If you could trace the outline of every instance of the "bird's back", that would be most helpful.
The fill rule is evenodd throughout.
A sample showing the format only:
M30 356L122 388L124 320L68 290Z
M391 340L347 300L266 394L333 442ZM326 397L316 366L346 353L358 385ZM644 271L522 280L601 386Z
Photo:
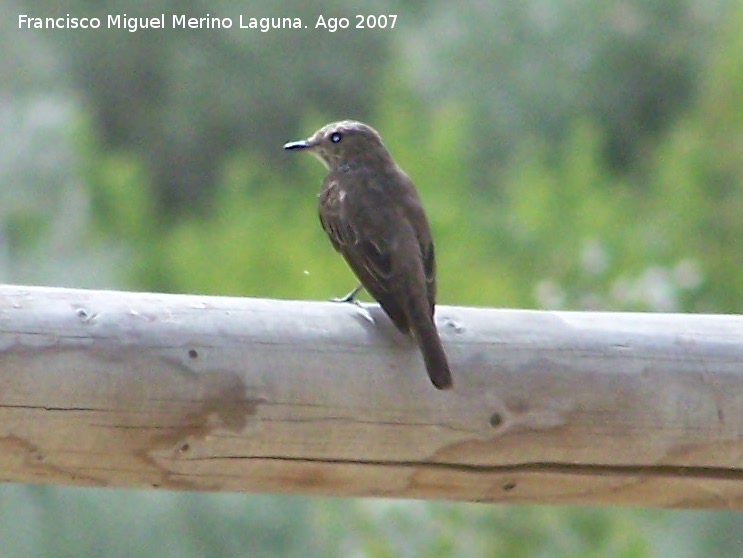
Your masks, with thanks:
M341 253L366 290L377 300L399 330L405 333L410 331L408 302L406 298L412 288L419 292L424 290L428 316L433 317L436 290L434 250L429 227L413 185L401 171L398 177L392 177L399 182L391 186L383 183L384 175L357 175L353 173L334 172L327 176L319 197L319 215L321 224L335 249Z

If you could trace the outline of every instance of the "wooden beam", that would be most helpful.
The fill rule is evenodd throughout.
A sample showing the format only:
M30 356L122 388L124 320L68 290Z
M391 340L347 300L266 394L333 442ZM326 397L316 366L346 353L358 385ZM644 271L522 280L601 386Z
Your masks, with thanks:
M376 306L237 298L0 286L0 478L15 482L410 498L552 504L596 504L743 509L743 316L554 312L438 307L437 320L455 377L454 389L445 393L432 388L415 345L399 333Z

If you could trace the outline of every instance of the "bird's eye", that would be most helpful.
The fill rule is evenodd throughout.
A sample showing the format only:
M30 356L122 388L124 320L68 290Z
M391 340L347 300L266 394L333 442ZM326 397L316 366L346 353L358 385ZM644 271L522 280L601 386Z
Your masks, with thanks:
M342 134L338 132L334 132L330 137L331 141L334 143L338 143L340 142L342 138Z

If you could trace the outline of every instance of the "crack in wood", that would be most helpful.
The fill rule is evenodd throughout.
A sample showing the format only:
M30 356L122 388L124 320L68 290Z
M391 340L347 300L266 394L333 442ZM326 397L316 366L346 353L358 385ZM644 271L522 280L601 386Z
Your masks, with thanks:
M91 411L100 412L111 411L111 409L87 407L60 407L37 405L4 404L0 404L0 409L26 409L33 410L56 411Z
M306 458L275 456L254 456L228 455L203 457L186 458L187 461L236 460L263 460L292 463L308 464L364 466L397 468L404 467L471 473L500 474L529 473L599 476L632 476L721 480L743 480L743 469L715 467L672 465L621 465L583 464L552 462L534 462L503 465L481 465L401 460L375 460Z
M327 422L336 422L360 424L384 427L396 427L411 428L430 427L455 432L462 432L470 434L477 434L479 430L473 429L461 428L447 424L432 422L399 422L384 420L371 420L357 419L351 416L325 416L321 417L279 418L261 417L258 422L275 423L294 423L307 424Z

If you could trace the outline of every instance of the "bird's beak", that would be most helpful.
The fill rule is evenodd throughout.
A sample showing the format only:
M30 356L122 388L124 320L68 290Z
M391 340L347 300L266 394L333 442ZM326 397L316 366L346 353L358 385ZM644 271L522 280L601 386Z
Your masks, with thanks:
M288 150L304 149L312 147L312 143L308 140L300 140L298 141L292 141L284 144L283 149Z

